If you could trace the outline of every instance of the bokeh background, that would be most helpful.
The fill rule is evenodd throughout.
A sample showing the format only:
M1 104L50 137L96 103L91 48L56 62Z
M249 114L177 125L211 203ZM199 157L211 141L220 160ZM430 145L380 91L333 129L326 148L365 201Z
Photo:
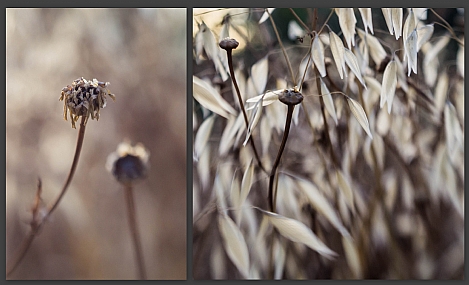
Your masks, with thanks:
M148 279L186 279L186 9L6 9L7 84L6 109L6 167L6 259L8 263L27 233L38 177L42 178L44 203L48 204L57 196L67 176L73 159L78 131L71 128L71 122L63 120L63 102L59 101L61 89L79 77L111 82L109 89L116 95L116 101L109 100L98 121L88 121L82 152L74 178L62 201L36 239L22 262L8 279L133 279L138 276L127 218L123 189L105 169L106 159L126 137L134 143L141 142L150 152L151 169L148 178L135 185L134 193Z

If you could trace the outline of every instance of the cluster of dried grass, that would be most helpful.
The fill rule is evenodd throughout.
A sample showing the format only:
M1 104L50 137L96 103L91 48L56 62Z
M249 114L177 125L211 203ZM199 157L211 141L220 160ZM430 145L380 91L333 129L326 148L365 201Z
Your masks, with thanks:
M198 26L194 35L194 94L193 269L195 279L259 278L264 279L352 279L371 278L394 279L464 279L464 146L464 58L464 36L437 16L439 24L446 26L443 33L422 18L421 14L436 15L432 9L329 9L324 17L316 17L317 10L309 10L310 22L290 21L288 33L303 40L281 48L272 30L279 18L269 16L275 10L223 10L215 13L226 15L220 25L203 23L213 13L194 15ZM246 144L249 134L260 149L261 163L269 169L275 159L283 135L287 107L277 101L278 90L298 85L305 98L300 107L295 109L292 127L276 180L276 213L268 211L268 173L260 170L251 146ZM256 103L250 112L249 132L244 124L231 80L224 51L218 48L217 41L233 34L242 42L235 58L235 72L243 100ZM450 53L457 54L453 61L448 60ZM282 51L291 62L286 64Z

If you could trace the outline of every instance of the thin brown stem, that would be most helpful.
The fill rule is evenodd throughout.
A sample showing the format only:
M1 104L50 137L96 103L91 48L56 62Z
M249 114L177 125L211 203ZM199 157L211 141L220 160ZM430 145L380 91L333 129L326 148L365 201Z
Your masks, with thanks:
M44 224L47 219L56 208L59 202L60 202L73 178L78 162L82 147L83 143L86 126L86 120L85 116L82 116L79 131L75 153L70 171L69 172L67 179L59 195L54 202L50 204L47 208L47 214L39 221L37 221L37 207L40 207L37 203L33 211L33 220L31 223L31 228L29 233L27 237L23 240L16 255L14 256L13 261L8 264L6 274L7 276L13 272L17 267L26 254L35 237ZM41 188L40 183L38 186L38 192L40 195Z
M271 173L270 173L268 197L270 209L273 212L275 212L275 205L276 195L273 195L273 187L275 175L283 152L287 141L291 124L292 116L294 108L294 105L288 105L287 117L286 118L284 134L282 140L276 159L272 167Z
M139 275L139 279L143 280L147 280L142 249L136 216L135 205L134 203L133 192L131 184L130 183L125 185L125 194L126 202L128 213L128 220L130 228L134 246L138 268Z
M245 109L241 95L236 79L233 66L232 53L232 49L226 49L227 53L229 69L231 77L232 80L236 90L238 101L239 102L241 111L242 111L246 127L248 130L249 123ZM248 139L251 145L259 167L265 172L267 172L262 163L254 143L252 136Z

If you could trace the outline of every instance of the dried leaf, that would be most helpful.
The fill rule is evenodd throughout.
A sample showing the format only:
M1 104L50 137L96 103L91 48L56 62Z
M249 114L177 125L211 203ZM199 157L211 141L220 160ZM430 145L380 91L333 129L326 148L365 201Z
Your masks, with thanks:
M324 104L328 113L332 116L337 126L338 124L338 122L334 105L332 97L327 87L323 81L324 80L320 79L321 85L321 93Z
M219 155L222 156L226 155L226 154L229 150L229 149L233 147L235 137L238 132L244 124L244 120L242 112L241 114L240 112L236 118L232 117L230 117L221 137L219 145Z
M456 61L457 59L457 64L458 70L461 76L464 77L464 45L460 46L459 45ZM464 42L464 38L462 38L463 43Z
M346 42L349 49L351 49L351 47L355 45L355 38L354 40L355 30L356 20L353 8L336 8L335 10L338 16L339 20L339 24L340 26Z
M392 20L392 12L391 8L382 8L382 12L389 31L392 36L394 33L393 25Z
M264 94L259 95L248 99L248 100L245 101L248 103L255 103L257 104L262 98L262 106L266 106L278 101L278 94L284 91L285 90L276 90L274 91L270 91ZM245 110L250 110L255 108L256 105L253 105L249 107Z
M279 239L274 239L273 248L275 264L274 267L274 280L280 280L282 279L285 266L286 254L286 252Z
M371 8L358 8L359 11L361 15L364 26L364 29L367 33L367 29L369 29L372 34L374 34L373 29L372 17L372 13Z
M303 30L295 20L291 20L288 25L288 38L293 41L295 41L299 38L305 35Z
M320 41L318 36L316 36L313 41L312 48L311 52L313 61L322 77L326 76L326 71L324 57L324 50L322 42Z
M203 106L213 112L218 114L223 117L228 118L230 114L236 115L236 111L232 108L230 104L223 99L216 89L206 82L195 76L193 76L193 95L196 100Z
M349 49L345 48L344 47L345 55L345 61L347 65L348 65L350 69L354 74L360 82L365 88L366 89L367 87L363 78L361 74L360 67L359 67L357 59L353 53Z
M227 255L243 276L245 278L249 278L249 269L250 267L248 250L247 245L243 236L240 230L232 220L227 215L221 214L223 215L219 215L218 221L219 229L221 235L224 241L224 245Z
M375 64L379 66L386 56L387 55L384 49L381 44L377 38L371 35L366 33L362 30L361 29L357 29L358 34L363 41L365 41L369 49L369 52L371 57L375 63Z
M433 24L429 24L417 29L417 36L418 40L417 47L417 51L419 51L421 49L422 45L426 43L430 39L433 34L434 29L434 25Z
M342 244L343 246L346 259L349 266L354 275L354 279L362 279L363 275L362 271L363 269L360 261L359 254L358 250L353 240L349 237L342 237Z
M308 181L304 180L297 181L300 190L305 194L313 208L325 217L342 235L347 236L349 235L348 231L343 225L341 221L337 215L335 210L321 192L317 188L314 184Z
M264 12L259 21L259 24L263 23L265 21L269 18L269 14L270 13L270 14L276 9L274 8L267 8L267 10L269 13L267 13L268 12Z
M256 95L264 92L268 77L268 57L266 56L254 64L251 69L251 77L256 91Z
M203 52L203 33L201 29L199 24L199 29L195 36L195 45L194 43L196 58L197 64L199 64L201 60Z
M250 191L252 183L252 181L254 173L254 164L250 161L248 166L244 172L241 184L241 191L239 199L239 206L242 206L248 195Z
M434 93L434 98L435 114L437 118L440 118L441 112L442 112L445 105L445 103L447 99L449 86L449 78L447 73L446 72L442 72L439 77L438 80Z
M338 181L339 188L342 192L345 198L347 205L353 213L355 213L354 198L353 191L350 185L350 183L341 170L338 170L336 173Z
M400 39L398 38L402 35L402 31L403 13L403 9L401 8L391 8L392 20L393 27L394 33L396 40Z
M425 68L429 63L434 61L436 58L439 52L447 45L450 40L450 37L448 36L442 36L440 39L436 44L434 44L432 48L427 52L423 62L423 67Z
M222 29L220 33L220 40L222 39L229 38L229 34L230 22L229 20L225 20L222 26Z
M357 120L368 135L371 139L373 138L371 132L366 114L363 108L358 102L351 98L347 96L347 99L350 109Z
M251 135L253 130L257 125L261 116L263 107L262 104L263 98L261 97L260 101L257 102L255 106L253 112L252 110L251 114L247 130L246 138L244 142L243 141L243 145L244 147L247 143Z
M386 67L383 75L383 79L381 91L380 108L382 108L387 101L388 104L388 113L390 113L395 92L397 83L397 65L395 61L391 60Z
M198 159L203 150L207 144L213 125L215 116L213 114L204 120L204 121L201 125L198 130L195 138L194 145L195 159L199 160Z
M263 212L270 222L279 232L283 236L291 241L301 243L307 246L316 251L320 254L329 259L332 259L338 255L329 248L304 224L296 220L292 219L270 212L257 208L262 212Z
M416 75L417 73L417 32L418 31L414 30L413 31L410 35L405 42L404 46L405 54L407 55L408 69L408 75L409 77L412 70Z
M201 31L202 29L203 36L204 48L208 57L213 60L216 69L222 78L223 81L226 81L228 78L228 74L227 70L225 66L222 62L220 54L221 50L213 34L209 29L203 21L200 27Z
M345 71L345 62L344 47L342 41L339 36L337 36L332 30L330 33L329 31L330 41L330 46L335 63L341 79L343 79L343 75Z
M410 9L410 11L408 15L404 24L403 32L403 36L404 40L407 39L414 29L416 29L417 25L417 24L413 11L413 9Z

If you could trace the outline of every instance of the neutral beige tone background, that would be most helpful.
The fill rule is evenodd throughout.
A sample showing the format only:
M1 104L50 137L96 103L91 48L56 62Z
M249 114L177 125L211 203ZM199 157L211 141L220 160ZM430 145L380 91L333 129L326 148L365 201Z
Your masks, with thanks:
M82 153L74 179L63 199L33 244L19 268L11 275L11 279L135 279L136 267L126 213L123 189L105 169L106 158L124 138L143 143L151 152L149 177L135 186L137 214L148 275L149 279L186 279L186 9L7 9L7 55L7 110L7 137L6 250L7 262L27 232L31 215L30 209L35 195L37 176L43 180L43 199L47 204L56 197L66 178L73 158L78 130L72 129L70 122L62 119L63 103L58 100L62 88L80 76L111 82L110 89L117 97L116 101L109 100L98 121L90 120L87 126Z

